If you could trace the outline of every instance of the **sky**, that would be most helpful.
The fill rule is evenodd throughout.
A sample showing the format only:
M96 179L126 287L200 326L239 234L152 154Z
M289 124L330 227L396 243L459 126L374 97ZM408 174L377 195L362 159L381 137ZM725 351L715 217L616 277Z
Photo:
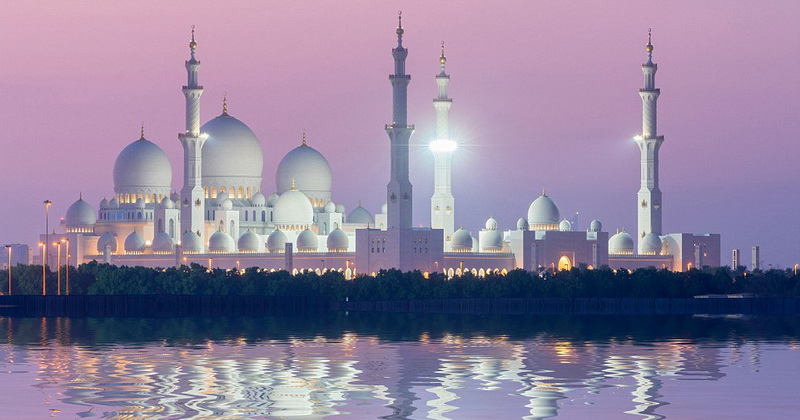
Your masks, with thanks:
M262 190L267 195L275 190L274 173L281 158L300 143L304 129L310 145L325 155L334 171L333 201L354 209L360 200L371 212L379 212L388 179L388 138L383 128L391 119L391 87L389 83L398 10L403 10L404 44L409 50L409 122L415 125L411 154L415 225L430 225L429 200L432 193L433 159L426 145L433 139L435 83L441 41L445 41L452 107L450 127L460 146L452 161L457 224L476 233L492 215L503 229L513 229L543 188L558 203L563 218L579 213L577 230L585 230L592 219L600 219L606 231L635 230L640 153L632 138L641 131L641 73L648 28L652 28L658 87L659 134L665 135L660 166L664 232L721 233L723 263L729 263L732 248L743 249L743 263L750 265L750 247L760 245L764 266L787 267L800 262L800 171L796 162L800 146L800 1L506 1L502 2L426 1L289 1L16 2L0 14L0 186L5 196L0 208L0 243L35 243L45 224L44 199L52 200L51 227L81 195L96 208L101 199L113 197L112 170L117 154L138 136L143 121L147 138L162 147L173 163L173 189L180 191L182 150L176 134L184 129L184 99L182 94L191 25L196 25L204 122L220 114L223 93L227 92L229 113L249 125L262 142L265 166Z

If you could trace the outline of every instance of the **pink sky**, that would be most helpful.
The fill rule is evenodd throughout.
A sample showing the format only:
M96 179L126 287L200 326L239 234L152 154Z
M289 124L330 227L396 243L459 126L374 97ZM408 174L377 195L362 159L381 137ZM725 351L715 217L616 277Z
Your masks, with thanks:
M667 137L660 153L665 232L722 233L722 262L729 263L730 248L741 248L748 266L750 246L761 245L764 263L786 267L800 261L798 158L800 135L800 3L794 0L749 2L711 1L510 1L500 2L427 1L365 2L224 2L212 1L66 2L36 1L16 3L0 15L0 125L5 130L0 141L0 186L6 198L0 208L0 243L33 242L44 227L43 199L52 199L51 226L81 194L94 206L113 195L112 167L121 148L138 138L140 123L145 122L146 137L163 148L173 162L173 189L180 190L182 151L176 134L183 129L185 68L189 27L196 24L203 96L202 121L220 114L222 94L228 91L229 112L249 125L260 138L265 156L264 193L275 191L274 171L283 155L298 144L304 128L309 142L329 159L334 175L333 200L352 209L360 200L374 213L383 204L388 176L388 139L382 127L391 120L391 51L398 8L404 10L405 44L409 49L409 121L418 127L411 141L416 225L429 225L428 203L432 190L432 158L426 147L433 133L435 82L440 41L446 42L453 101L451 124L461 146L453 161L457 224L476 232L492 214L503 230L512 228L545 186L565 217L580 212L579 230L598 217L607 231L635 227L640 152L631 138L641 130L641 73L647 29L653 27L654 59L659 65L659 132Z

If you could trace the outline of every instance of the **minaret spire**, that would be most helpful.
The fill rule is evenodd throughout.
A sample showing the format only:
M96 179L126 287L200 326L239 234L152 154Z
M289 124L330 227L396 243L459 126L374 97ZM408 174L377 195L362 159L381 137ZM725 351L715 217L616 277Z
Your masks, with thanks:
M639 249L642 253L643 237L649 233L662 234L662 194L659 187L659 151L665 137L657 134L657 101L660 95L660 90L655 85L655 77L658 67L652 60L652 55L654 48L652 42L652 32L648 29L648 42L645 49L647 54L647 62L641 66L644 77L644 87L639 92L642 102L642 134L636 137L636 142L640 149L641 182L639 191L637 195Z
M451 157L457 146L456 142L451 139L449 128L449 115L452 103L447 91L450 79L445 69L446 61L444 49L444 42L442 42L439 60L441 68L440 73L435 77L438 90L438 95L433 101L436 114L436 138L428 145L434 156L434 193L431 199L431 228L444 230L445 250L450 250L450 242L454 229L455 210L454 205L454 197L452 193L452 174Z
M189 46L190 58L184 63L187 71L187 84L182 89L186 104L186 123L185 132L178 134L184 150L184 182L181 192L181 201L180 205L181 213L181 231L197 231L200 238L204 229L204 192L202 186L202 148L208 136L200 133L200 99L204 89L199 83L199 73L200 63L195 56L197 45L195 38L195 30L193 24Z

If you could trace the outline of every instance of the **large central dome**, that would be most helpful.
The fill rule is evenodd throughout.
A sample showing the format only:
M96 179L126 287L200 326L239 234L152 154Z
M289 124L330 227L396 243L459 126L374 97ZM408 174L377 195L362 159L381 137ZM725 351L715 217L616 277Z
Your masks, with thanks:
M202 149L202 183L210 197L215 197L218 192L226 191L230 198L248 198L260 190L263 170L263 153L259 140L253 132L245 123L225 113L209 121L201 127L201 132L207 134L208 138Z

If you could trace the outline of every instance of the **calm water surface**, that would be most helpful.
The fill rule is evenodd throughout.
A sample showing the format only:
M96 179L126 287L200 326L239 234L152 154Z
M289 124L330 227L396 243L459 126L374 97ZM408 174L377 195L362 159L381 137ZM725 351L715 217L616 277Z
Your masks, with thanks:
M0 419L78 418L149 419L375 418L488 419L522 418L595 419L796 419L800 414L800 317L609 316L458 316L355 314L305 318L293 317L174 319L0 318Z

